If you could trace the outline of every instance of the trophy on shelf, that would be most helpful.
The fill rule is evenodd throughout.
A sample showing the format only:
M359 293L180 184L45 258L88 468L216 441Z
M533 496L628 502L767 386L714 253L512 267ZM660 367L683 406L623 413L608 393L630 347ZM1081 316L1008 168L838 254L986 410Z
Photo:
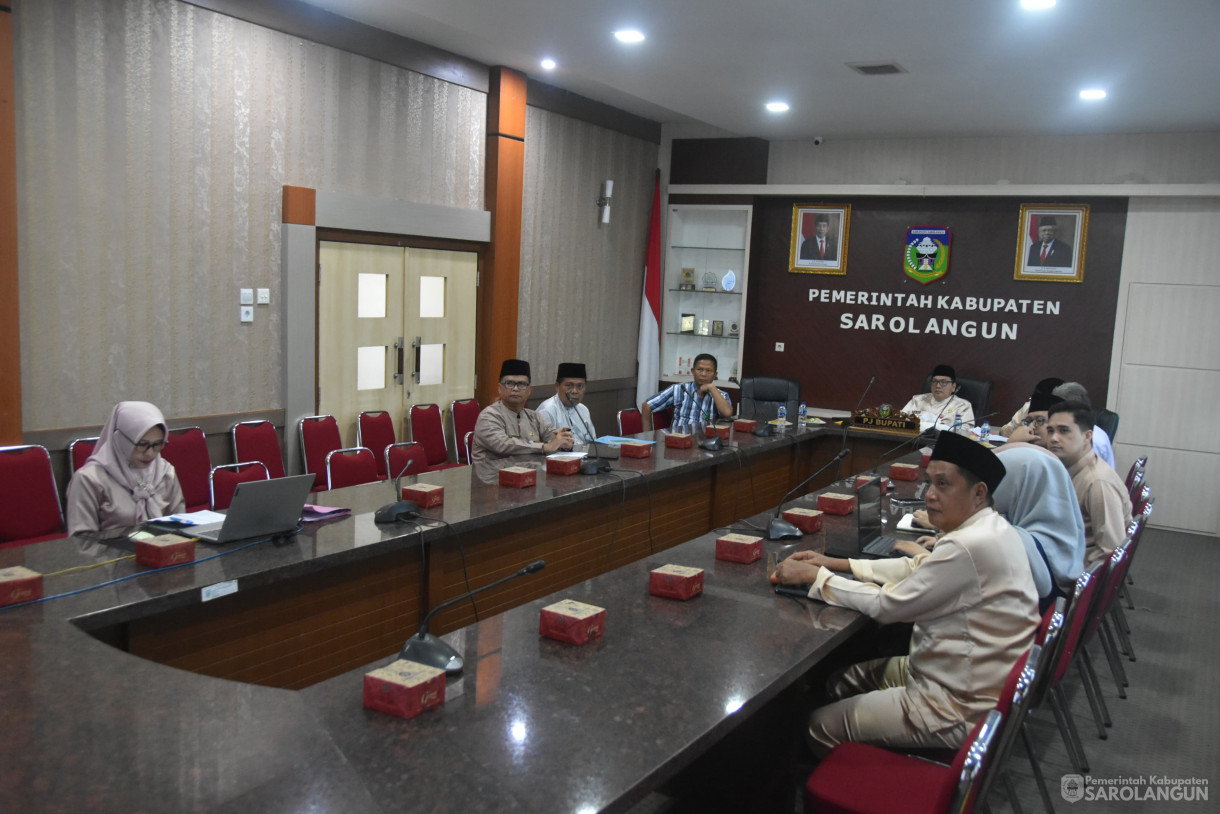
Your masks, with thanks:
M684 267L681 273L682 281L679 285L679 290L684 291L695 291L695 286L694 280L695 278L695 269L692 267Z
M728 337L739 337L739 323L736 321L730 321L728 327Z
M695 314L685 314L681 314L680 323L680 333L685 333L690 334L695 332Z
M713 320L711 327L711 336L724 336L724 322L721 320Z
M736 283L736 274L730 269L724 276L721 281L721 286L724 292L731 292L734 290Z
M702 336L708 336L710 333L710 327L711 319L701 319L698 324L696 334Z
M716 276L713 272L709 271L703 275L702 281L703 285L702 290L706 292L715 292L719 291L718 282Z

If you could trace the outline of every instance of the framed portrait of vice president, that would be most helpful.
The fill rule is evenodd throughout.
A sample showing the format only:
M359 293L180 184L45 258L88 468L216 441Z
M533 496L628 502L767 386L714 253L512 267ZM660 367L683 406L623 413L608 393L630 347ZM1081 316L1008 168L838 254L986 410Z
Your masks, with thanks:
M1015 280L1082 282L1088 231L1089 205L1041 204L1023 204L1021 208L1015 266Z
M850 216L851 205L813 204L794 204L790 250L790 272L845 275L849 244Z

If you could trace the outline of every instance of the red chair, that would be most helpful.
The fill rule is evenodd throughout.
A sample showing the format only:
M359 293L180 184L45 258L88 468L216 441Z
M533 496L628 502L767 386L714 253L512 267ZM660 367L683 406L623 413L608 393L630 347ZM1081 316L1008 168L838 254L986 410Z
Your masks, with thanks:
M68 455L71 474L81 468L92 453L99 438L95 437L82 438L76 439L69 443L68 448Z
M477 401L473 398L452 401L450 417L453 433L452 437L458 441L466 438L467 434L473 433L481 409ZM460 443L457 452L459 461L464 464L470 464L468 444Z
M234 455L234 461L239 463L252 462L261 462L265 467L270 478L281 478L285 476L285 470L279 437L274 425L268 420L238 422L234 424L231 431Z
M1133 463L1126 478L1125 483L1128 489L1130 489L1137 473L1144 470L1148 460L1147 456L1142 456Z
M315 475L315 482L311 491L315 492L326 488L326 456L329 452L342 448L342 442L337 422L331 414L303 417L298 423L298 431L305 473Z
M440 409L436 404L417 404L410 407L410 425L412 440L421 444L426 452L429 471L461 466L461 463L450 462Z
M210 479L211 463L204 432L198 427L169 429L162 457L174 466L184 496L186 511L191 512L207 509L210 504Z
M471 460L472 448L472 441L474 433L472 430L464 434L463 439L463 447L465 451L467 463Z
M64 520L49 453L45 447L38 445L0 446L0 548L16 547L44 540L62 537L64 533Z
M673 415L674 411L672 406L654 412L652 415L654 430L660 430L669 428L672 424Z
M950 812L970 813L981 799L978 793L992 760L1003 715L993 710L977 724L956 753L953 763L949 766L896 753L869 744L849 742L836 746L807 779L804 792L805 811L814 814L940 814Z
M354 447L335 450L328 453L325 460L327 479L327 489L334 489L378 481L378 469L374 454L366 447Z
M643 432L642 416L638 408L629 408L624 410L619 410L618 417L619 436L625 436L638 434Z
M251 461L213 467L209 474L210 508L215 511L229 508L238 483L269 479L270 475L266 465L259 461Z
M1130 498L1134 501L1139 493L1146 477L1146 473L1144 469L1140 468L1133 475L1128 486L1128 493Z
M397 479L403 475L418 474L427 470L427 456L422 445L416 442L398 442L386 448L384 454L386 469L391 478Z
M387 472L384 468L385 464L385 450L397 441L394 428L394 420L387 411L367 411L359 413L357 425L357 446L367 448L373 451L377 466L379 479L387 479Z

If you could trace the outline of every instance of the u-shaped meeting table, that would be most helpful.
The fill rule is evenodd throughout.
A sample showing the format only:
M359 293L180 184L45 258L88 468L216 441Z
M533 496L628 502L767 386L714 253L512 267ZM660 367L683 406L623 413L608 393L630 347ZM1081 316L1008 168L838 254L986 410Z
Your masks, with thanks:
M50 601L0 610L0 811L79 812L586 812L627 810L716 745L866 625L856 612L773 594L764 559L748 564L715 560L715 538L743 518L762 526L783 495L847 445L853 450L844 471L862 472L902 451L903 437L827 427L795 428L764 438L740 434L721 450L667 448L657 432L651 458L621 458L609 474L562 476L539 471L535 487L500 487L493 467L461 467L405 479L444 486L444 505L423 511L422 522L377 526L372 515L394 492L386 482L318 493L311 502L352 509L351 516L312 525L288 540L228 549L199 545L193 565L146 573L124 545L70 538L0 551L0 568L21 564L42 574ZM444 705L407 720L362 707L363 674L392 661L427 609L512 573L540 558L548 567L440 612L430 626L465 656L465 671L448 680ZM606 608L605 634L578 647L539 636L539 610L563 597ZM705 569L704 594L685 602L649 595L649 571L667 563ZM824 530L798 540L764 543L765 556L822 546L829 535L855 535L854 517L828 518ZM834 467L810 487L830 484ZM789 503L813 505L809 495Z

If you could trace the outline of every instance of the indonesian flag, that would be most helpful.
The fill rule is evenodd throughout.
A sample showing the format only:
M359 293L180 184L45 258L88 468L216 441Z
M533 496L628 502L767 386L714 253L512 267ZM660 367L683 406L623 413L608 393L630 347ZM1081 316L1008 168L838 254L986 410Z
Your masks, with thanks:
M661 215L659 169L656 174L653 205L648 236L644 281L639 328L638 351L638 373L636 406L655 394L659 377L659 359L661 283Z

